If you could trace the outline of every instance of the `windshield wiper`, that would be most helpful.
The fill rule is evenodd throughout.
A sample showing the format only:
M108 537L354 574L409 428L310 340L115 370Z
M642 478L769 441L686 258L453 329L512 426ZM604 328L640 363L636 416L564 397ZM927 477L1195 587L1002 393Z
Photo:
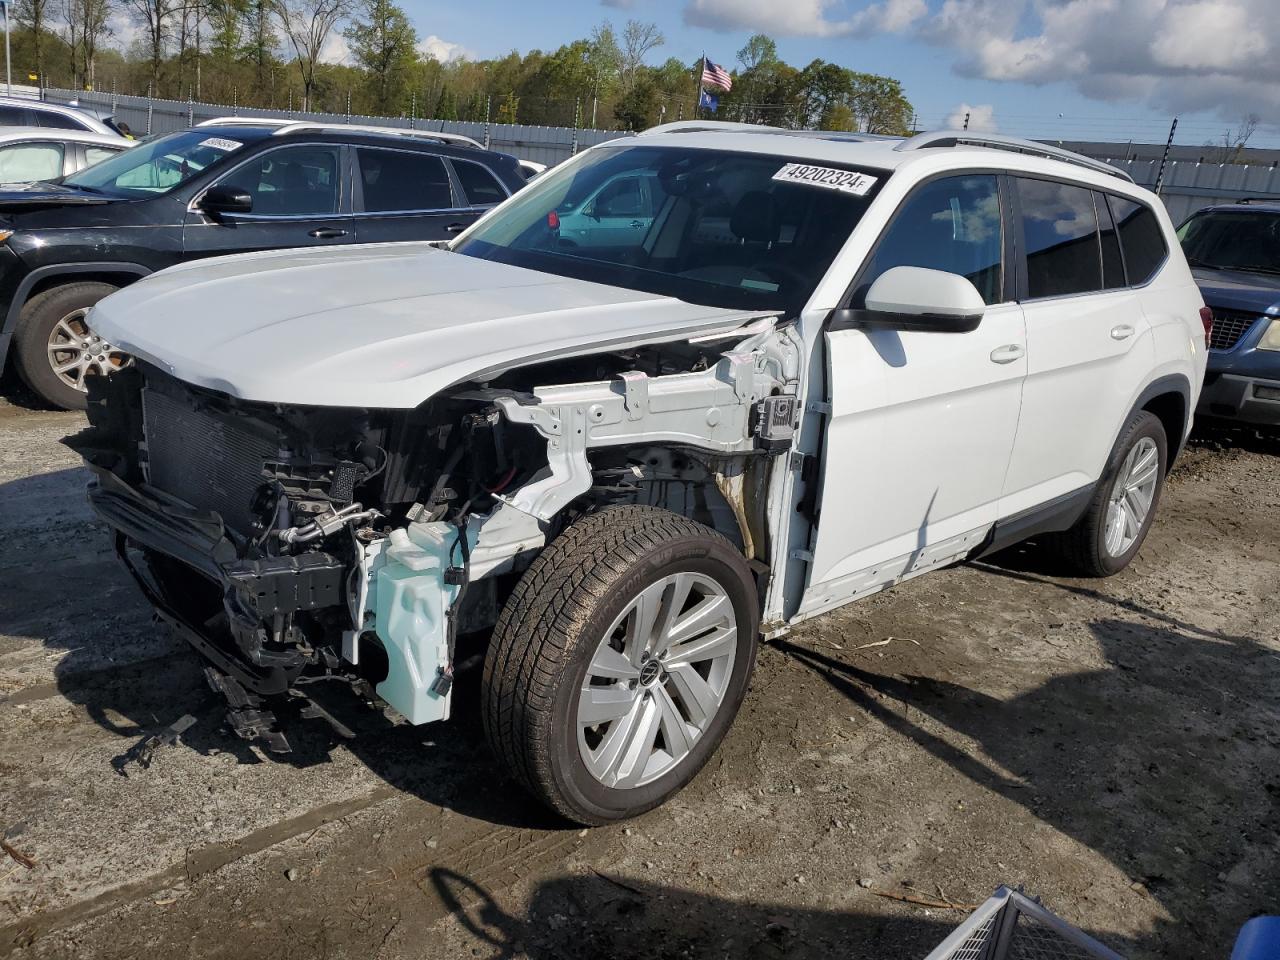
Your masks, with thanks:
M1280 274L1280 267L1267 265L1246 265L1235 268L1242 271L1249 272L1255 272L1267 274Z

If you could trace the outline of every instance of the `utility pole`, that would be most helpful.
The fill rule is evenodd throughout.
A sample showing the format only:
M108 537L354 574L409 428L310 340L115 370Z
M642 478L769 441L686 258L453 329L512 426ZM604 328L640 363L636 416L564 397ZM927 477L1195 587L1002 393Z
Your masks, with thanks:
M1164 174L1168 158L1178 122L1178 118L1174 116L1166 145L1163 153L1154 188L1155 195L1159 196L1161 192Z

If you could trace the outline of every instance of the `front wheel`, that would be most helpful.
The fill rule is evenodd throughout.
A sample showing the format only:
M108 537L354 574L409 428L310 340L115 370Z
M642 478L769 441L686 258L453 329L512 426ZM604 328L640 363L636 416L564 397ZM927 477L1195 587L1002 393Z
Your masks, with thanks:
M664 802L691 781L719 745L737 713L754 665L759 621L758 601L751 573L737 548L704 525L648 505L608 507L573 524L535 560L510 597L496 627L484 670L485 730L495 753L526 787L556 811L575 822L595 825L635 816Z
M1167 437L1161 421L1149 411L1139 411L1128 422L1116 444L1084 514L1074 527L1058 536L1055 546L1075 573L1086 576L1109 576L1123 570L1136 555L1148 533L1158 505L1167 466Z
M17 367L27 385L46 402L63 409L84 409L86 405L86 377L94 375L105 375L131 362L131 358L97 336L87 325L86 317L91 307L118 288L102 282L73 282L52 288L37 295L24 305L15 339Z

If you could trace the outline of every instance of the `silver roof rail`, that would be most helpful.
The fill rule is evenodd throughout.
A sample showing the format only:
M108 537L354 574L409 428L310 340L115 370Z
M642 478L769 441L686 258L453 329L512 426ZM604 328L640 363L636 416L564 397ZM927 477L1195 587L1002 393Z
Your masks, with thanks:
M223 125L258 126L283 126L295 122L288 119L253 117L225 116L202 121L196 124L197 127L203 127Z
M643 130L639 135L696 132L782 132L783 128L778 127L727 121L703 120L673 121Z
M918 134L904 141L893 149L900 151L908 151L936 147L973 146L1026 154L1069 163L1133 183L1132 177L1125 171L1115 166L1071 151L1030 140L1002 135L943 130Z

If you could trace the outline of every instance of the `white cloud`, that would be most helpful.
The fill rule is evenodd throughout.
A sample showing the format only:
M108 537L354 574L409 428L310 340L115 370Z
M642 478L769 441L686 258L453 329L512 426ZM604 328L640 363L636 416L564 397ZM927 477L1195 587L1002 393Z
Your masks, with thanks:
M690 0L684 11L685 23L720 31L749 30L784 36L814 36L821 37L903 31L927 13L926 0L881 0L843 17L832 0ZM627 2L627 0L603 0L607 3Z
M946 118L944 125L947 129L960 130L965 128L966 115L968 119L968 130L975 132L995 133L998 129L995 118L993 105L987 104L971 105L967 103L960 103Z
M418 42L416 49L421 56L437 60L443 63L461 59L474 59L475 54L461 44L446 41L435 35L431 35Z
M334 30L329 35L321 48L318 59L322 63L340 65L349 65L353 63L352 56L347 39L340 31Z
M117 9L112 12L107 20L107 28L111 39L112 45L127 52L131 50L135 45L143 42L143 28L130 16L126 12Z
M1212 109L1228 120L1252 111L1267 116L1280 116L1280 16L1276 15L1276 0L933 0L927 8L924 0L746 0L687 0L684 17L689 24L719 30L761 30L779 36L835 36L901 32L957 52L957 72L981 79L1035 84L1068 83L1085 95L1100 100L1140 100L1150 107L1175 113Z

